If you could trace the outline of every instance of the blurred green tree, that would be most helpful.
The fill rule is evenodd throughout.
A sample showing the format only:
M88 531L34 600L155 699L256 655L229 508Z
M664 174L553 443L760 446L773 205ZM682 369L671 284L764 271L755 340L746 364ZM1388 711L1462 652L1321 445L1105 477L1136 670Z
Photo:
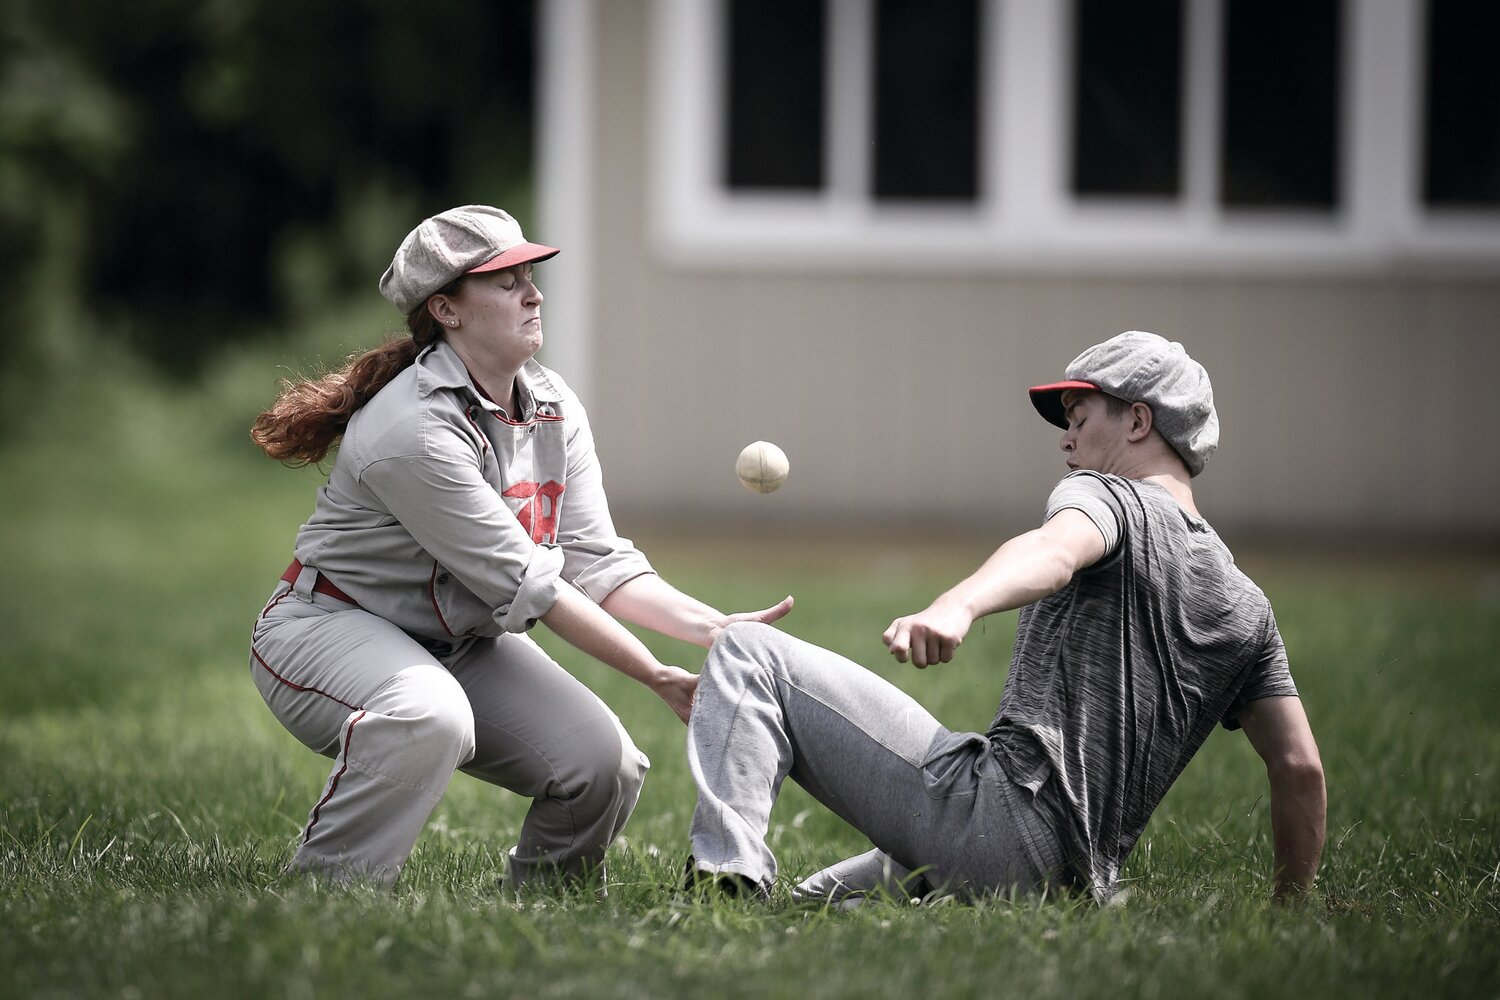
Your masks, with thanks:
M171 372L191 373L223 343L286 322L356 290L369 292L400 236L421 216L464 201L506 201L527 198L531 162L534 10L532 0L426 0L344 0L334 3L299 0L0 0L0 310L24 342L0 354L0 366L64 362L82 326L121 340Z

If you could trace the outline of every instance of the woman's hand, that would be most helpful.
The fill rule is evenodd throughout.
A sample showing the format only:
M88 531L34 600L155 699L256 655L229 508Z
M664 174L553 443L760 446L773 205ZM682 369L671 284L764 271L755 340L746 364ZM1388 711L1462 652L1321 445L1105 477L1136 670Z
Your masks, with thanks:
M711 646L721 632L731 624L739 622L757 622L765 624L772 624L790 612L794 604L794 598L790 595L772 607L757 611L723 615L709 627L707 644Z
M663 666L660 674L650 685L652 689L679 717L686 724L689 720L698 682L698 676L676 666Z

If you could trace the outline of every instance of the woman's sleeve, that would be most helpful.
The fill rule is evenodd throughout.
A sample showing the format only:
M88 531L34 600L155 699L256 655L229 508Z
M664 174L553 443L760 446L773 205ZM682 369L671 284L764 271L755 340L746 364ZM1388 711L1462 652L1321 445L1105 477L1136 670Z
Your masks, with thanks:
M424 550L492 609L496 621L507 631L524 632L555 603L565 558L558 546L536 545L473 461L462 457L425 454L382 458L366 466L361 479Z
M612 521L590 424L583 407L575 397L568 401L567 477L563 511L559 521L558 540L564 554L563 577L596 603L600 603L616 588L630 579L655 572L649 562L630 539L619 536Z

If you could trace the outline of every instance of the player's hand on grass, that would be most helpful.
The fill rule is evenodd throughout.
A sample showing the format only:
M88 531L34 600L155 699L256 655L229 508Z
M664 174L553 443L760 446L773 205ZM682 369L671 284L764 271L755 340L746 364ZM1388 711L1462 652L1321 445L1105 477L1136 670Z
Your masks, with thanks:
M652 689L677 715L685 724L689 720L694 698L698 684L698 676L679 667L671 666L663 666L661 674L651 685Z
M1284 878L1277 877L1272 897L1273 903L1284 906L1294 907L1313 906L1322 902L1321 893L1314 885Z
M721 621L709 629L709 641L710 645L727 626L740 622L756 622L764 624L773 624L793 609L794 598L789 595L773 606L762 610L724 615Z
M938 663L950 662L972 624L974 618L961 608L936 603L921 612L896 619L881 637L894 657L901 663L910 662L919 669Z

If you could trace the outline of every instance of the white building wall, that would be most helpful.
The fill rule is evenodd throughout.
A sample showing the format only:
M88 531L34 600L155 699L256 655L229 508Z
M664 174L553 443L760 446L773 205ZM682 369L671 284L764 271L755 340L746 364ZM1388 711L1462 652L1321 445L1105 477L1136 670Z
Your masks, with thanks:
M1500 367L1500 281L1482 253L1443 258L1355 253L1357 266L1269 266L1265 256L1243 267L1223 257L1201 267L1140 267L1126 255L1035 263L1002 251L960 256L927 267L866 266L861 254L821 255L814 244L783 256L752 231L739 240L707 230L701 246L672 234L659 136L682 136L663 122L661 21L679 0L547 0L549 29L572 28L548 43L544 93L587 82L575 104L550 110L539 238L562 243L565 253L547 266L549 361L569 375L581 370L617 517L623 525L756 526L771 530L851 529L877 522L923 527L1009 530L1035 522L1050 485L1063 471L1056 431L1033 414L1024 388L1057 377L1076 351L1124 329L1148 329L1184 342L1213 375L1223 428L1222 448L1198 483L1201 505L1222 532L1295 534L1500 537L1493 436L1500 427L1500 394L1476 384ZM733 458L743 444L758 437L778 442L791 456L792 475L784 490L767 498L747 493L733 480Z

